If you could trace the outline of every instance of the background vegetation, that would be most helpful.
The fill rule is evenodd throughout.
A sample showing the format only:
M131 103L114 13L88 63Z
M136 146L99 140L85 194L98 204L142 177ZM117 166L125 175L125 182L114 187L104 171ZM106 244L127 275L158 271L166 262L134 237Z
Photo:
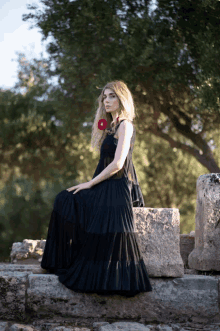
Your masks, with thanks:
M157 9L151 14L149 10L150 1L118 0L82 0L78 1L62 0L41 0L45 10L40 10L34 5L28 5L31 14L24 15L23 20L32 22L40 28L44 39L51 35L53 41L48 46L49 60L42 59L29 59L23 54L18 54L18 81L12 90L0 90L0 184L1 188L0 203L0 261L8 261L12 244L26 239L45 239L55 196L62 190L92 178L99 160L99 155L90 149L91 127L97 105L95 101L105 83L117 79L126 82L134 97L137 112L137 116L134 123L137 131L133 160L144 197L146 207L159 208L178 208L180 212L180 233L188 233L195 229L196 191L196 182L199 176L208 173L220 173L220 112L219 108L220 82L220 47L219 34L220 2L212 0L185 1L158 0ZM57 85L50 83L52 77L57 77Z

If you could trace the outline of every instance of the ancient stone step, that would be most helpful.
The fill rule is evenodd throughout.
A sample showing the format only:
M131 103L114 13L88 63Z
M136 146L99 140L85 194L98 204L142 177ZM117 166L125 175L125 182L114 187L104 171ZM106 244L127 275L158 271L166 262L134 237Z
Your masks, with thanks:
M99 295L95 293L81 293L75 292L65 287L58 279L56 275L45 273L45 270L35 265L0 264L0 291L1 295L0 306L0 317L2 320L6 316L13 318L26 318L27 312L33 316L63 315L75 318L80 316L82 319L95 318L101 319L104 315L106 318L129 319L133 319L139 317L148 318L149 321L168 322L173 320L178 321L182 321L187 320L192 317L198 317L207 319L215 317L219 311L219 298L218 294L219 286L219 276L211 276L184 274L183 278L165 277L150 278L151 283L153 288L153 292L141 293L134 297L128 298L118 295Z
M42 331L46 330L55 331L113 331L117 330L130 331L187 331L185 330L197 331L201 330L206 331L220 331L220 323L195 323L191 322L179 323L173 323L165 324L151 323L145 324L144 321L138 322L127 321L109 322L105 322L101 321L97 322L93 322L85 321L84 324L69 320L63 318L59 318L59 321L53 318L49 320L42 319L32 320L32 323L21 323L14 321L0 321L0 330L3 331L14 330L27 331Z

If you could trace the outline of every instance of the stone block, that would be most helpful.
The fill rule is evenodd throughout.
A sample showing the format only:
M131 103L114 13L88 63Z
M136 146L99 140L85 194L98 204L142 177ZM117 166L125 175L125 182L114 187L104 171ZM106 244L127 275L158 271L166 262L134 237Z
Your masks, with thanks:
M174 316L212 316L218 313L218 279L210 276L185 275L181 278L170 279L164 278L151 279L153 291L146 293L141 293L129 299L119 295L99 295L95 293L77 293L67 288L59 281L57 276L49 274L39 275L41 274L29 274L28 278L27 299L27 306L29 311L40 312L45 315L49 313L56 315L90 318L96 317L132 319L138 316L142 316L143 318L157 316L156 319L161 315Z
M192 231L188 234L180 234L180 253L184 264L184 268L188 268L188 257L189 255L193 250L195 246L195 231Z
M38 318L52 318L56 316L80 319L85 321L91 319L114 319L119 321L123 319L132 320L141 317L150 321L154 320L167 322L177 320L187 321L190 318L197 318L206 319L215 318L219 312L219 276L185 275L181 278L150 278L153 289L153 292L141 293L132 298L128 298L118 295L99 295L95 293L81 293L75 292L67 288L61 283L56 275L35 273L37 266L20 265L0 265L0 291L1 295L0 308L0 318L9 319L18 319L22 321L28 315L31 319Z
M133 208L135 224L139 237L139 244L148 273L150 277L183 277L184 273L184 264L180 252L180 218L179 209L175 208L147 208L137 207Z
M200 176L197 180L196 188L197 194L196 206L195 229L195 247L188 257L188 264L190 268L203 271L209 271L211 270L220 271L220 174L214 174L205 174Z
M25 308L26 296L25 298L27 287L27 278L28 274L24 272L13 272L7 271L7 266L5 266L5 270L0 271L0 319L6 318L10 316L11 319L16 319L21 320L25 315Z
M39 265L40 262L43 254L46 240L40 240L24 239L23 242L17 242L13 243L11 253L10 252L11 263L28 264L35 264Z

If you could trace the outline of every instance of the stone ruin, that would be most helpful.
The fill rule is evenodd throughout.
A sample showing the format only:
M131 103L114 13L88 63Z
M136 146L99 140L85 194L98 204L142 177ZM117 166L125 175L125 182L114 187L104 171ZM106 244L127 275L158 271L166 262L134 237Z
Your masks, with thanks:
M219 295L220 247L220 174L213 174L204 174L197 179L196 189L197 193L195 223L195 230L187 234L180 234L180 216L178 208L133 208L136 230L139 235L139 244L150 279L153 288L152 292L142 293L133 298L125 299L116 295L107 299L96 294L84 294L76 293L68 289L57 280L57 276L49 274L40 265L46 240L37 240L25 239L21 242L13 243L10 257L11 263L0 263L1 280L0 284L2 296L0 303L0 318L7 315L25 318L25 306L34 313L41 311L42 315L50 312L78 317L80 307L82 318L87 318L107 316L120 319L138 316L146 316L150 320L155 319L159 321L173 318L177 320L191 317L200 318L219 318L219 307L220 299ZM215 272L215 276L204 276L200 272ZM20 304L17 312L14 306L18 300Z

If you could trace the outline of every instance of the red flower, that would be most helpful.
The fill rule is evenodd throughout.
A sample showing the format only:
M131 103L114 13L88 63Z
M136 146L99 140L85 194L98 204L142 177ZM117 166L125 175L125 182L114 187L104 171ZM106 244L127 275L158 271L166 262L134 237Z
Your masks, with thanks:
M107 121L104 119L100 119L102 120L99 120L98 124L98 128L101 130L104 130L107 126Z

